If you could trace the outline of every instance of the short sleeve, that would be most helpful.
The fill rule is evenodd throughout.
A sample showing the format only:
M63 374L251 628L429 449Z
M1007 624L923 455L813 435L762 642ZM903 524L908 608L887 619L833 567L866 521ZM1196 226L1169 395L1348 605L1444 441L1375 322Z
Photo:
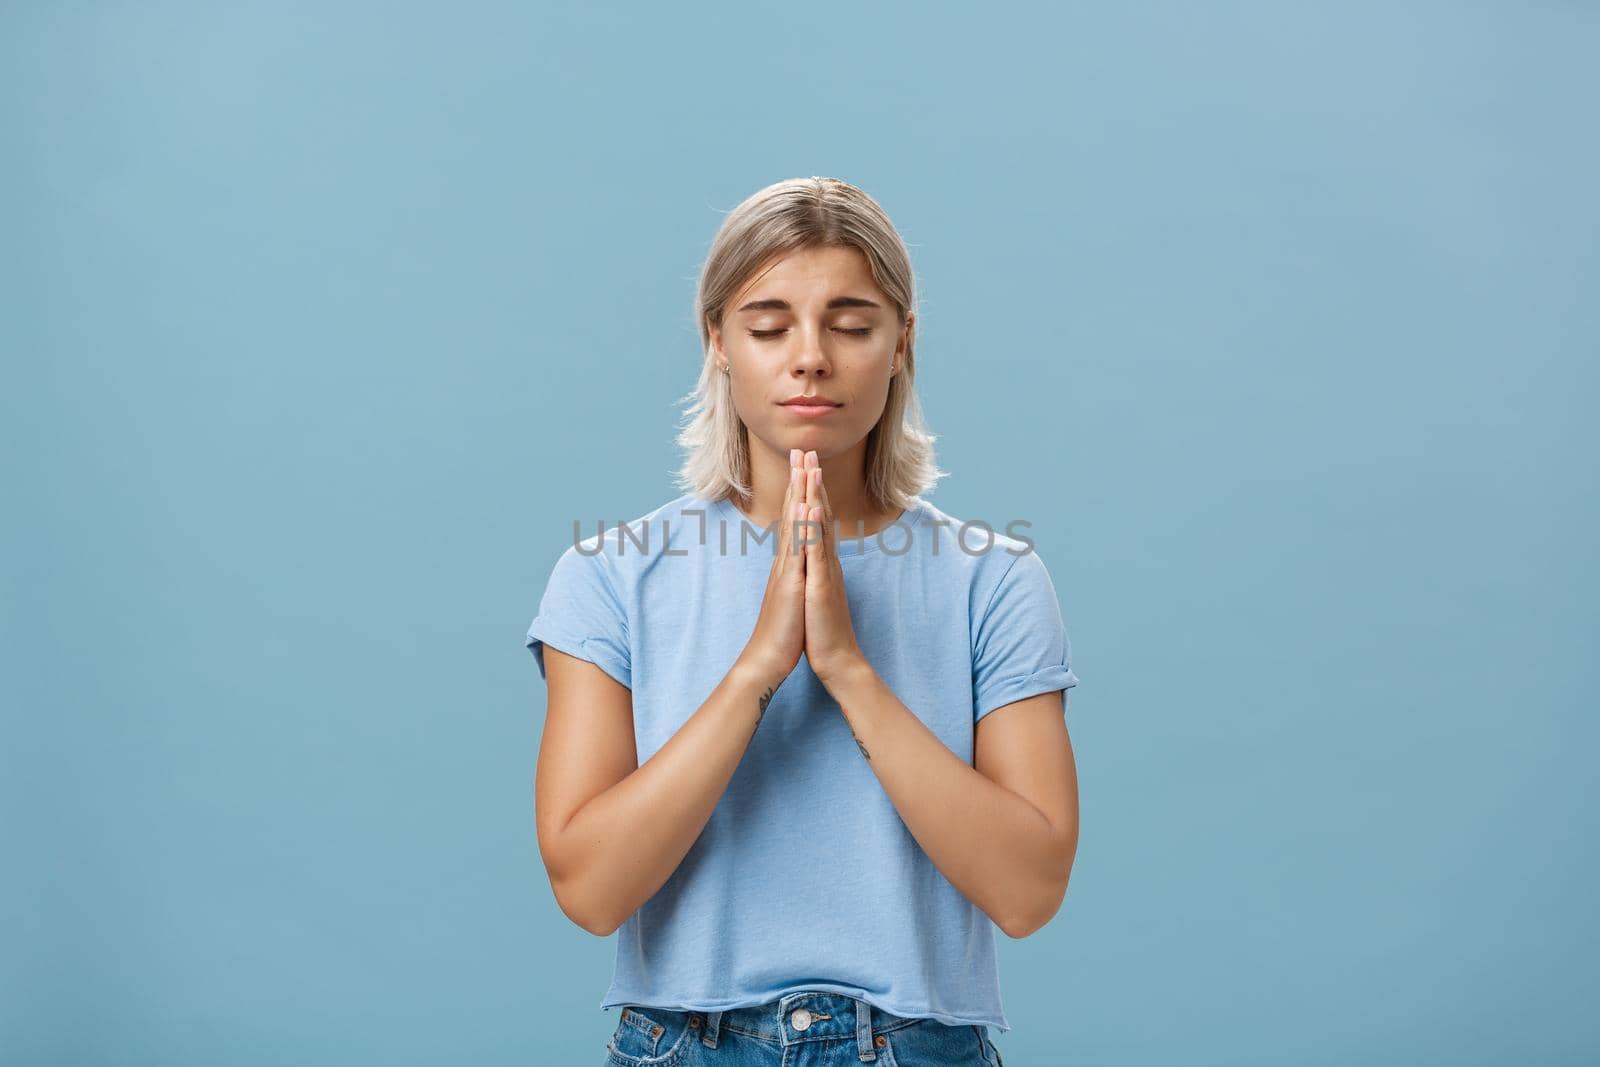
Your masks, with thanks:
M557 558L535 617L526 635L526 644L536 660L541 677L547 678L543 652L546 645L595 664L621 684L631 689L631 651L626 610L612 580L603 549L591 556L571 545Z
M974 721L1007 704L1042 693L1069 689L1079 683L1070 666L1070 644L1051 577L1036 551L1014 556L974 627L973 670ZM1064 706L1068 695L1063 691Z

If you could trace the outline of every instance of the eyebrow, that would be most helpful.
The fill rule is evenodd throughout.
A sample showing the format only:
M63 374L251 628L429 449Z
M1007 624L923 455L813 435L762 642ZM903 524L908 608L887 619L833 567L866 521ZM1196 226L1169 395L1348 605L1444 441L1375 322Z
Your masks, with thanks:
M793 307L784 299L762 299L749 302L737 309L740 312L767 310L791 311ZM869 299L847 296L832 298L826 305L826 309L845 308L881 308L880 304Z

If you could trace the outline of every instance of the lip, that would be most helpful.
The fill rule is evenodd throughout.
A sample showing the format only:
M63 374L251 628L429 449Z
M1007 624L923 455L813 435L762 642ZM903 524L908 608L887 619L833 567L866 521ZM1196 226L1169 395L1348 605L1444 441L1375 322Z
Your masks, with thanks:
M799 416L810 418L823 416L839 409L842 405L833 403L820 396L812 397L798 396L783 402L779 405Z

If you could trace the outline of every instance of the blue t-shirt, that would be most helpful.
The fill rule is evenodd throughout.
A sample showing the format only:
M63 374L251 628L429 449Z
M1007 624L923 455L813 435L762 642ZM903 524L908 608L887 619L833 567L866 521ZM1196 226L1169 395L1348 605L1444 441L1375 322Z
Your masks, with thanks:
M898 1015L1010 1029L1001 1006L993 921L952 886L913 838L856 743L841 711L803 657L776 692L706 827L668 881L617 930L614 974L601 1008L632 1004L708 1012L764 1004L801 989L844 993ZM864 539L841 536L837 543L855 635L866 658L900 700L956 754L972 764L975 721L1008 702L1078 684L1053 583L1032 543L974 523L956 542L962 524L918 496L895 523ZM752 635L774 557L778 528L762 529L727 500L711 502L688 493L623 526L612 522L558 557L526 639L544 677L544 644L595 663L631 691L639 763L661 749L719 684Z

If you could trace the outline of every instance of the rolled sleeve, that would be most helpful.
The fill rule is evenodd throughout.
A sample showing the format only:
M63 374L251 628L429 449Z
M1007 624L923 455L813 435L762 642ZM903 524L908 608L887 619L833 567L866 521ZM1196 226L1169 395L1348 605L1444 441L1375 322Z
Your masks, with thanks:
M561 555L553 568L536 615L526 634L525 643L535 659L542 679L548 679L543 652L547 646L596 664L608 675L631 690L631 650L626 610L610 577L603 552L590 556L571 546Z
M1046 567L1036 552L1031 551L1014 557L994 591L975 629L973 656L973 701L975 722L1000 707L1038 694L1063 690L1063 707L1067 702L1067 691L1080 681L1071 668L1071 647L1054 586Z

